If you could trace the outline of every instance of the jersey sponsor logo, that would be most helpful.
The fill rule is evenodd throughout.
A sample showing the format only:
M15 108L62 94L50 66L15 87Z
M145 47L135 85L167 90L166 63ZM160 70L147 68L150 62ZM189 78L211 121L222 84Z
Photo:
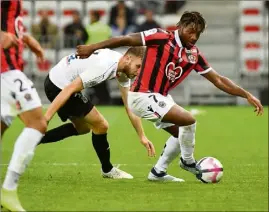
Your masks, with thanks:
M102 75L97 77L86 83L88 85L86 86L92 87L98 84L103 81L103 80L105 76L105 74Z
M152 29L144 31L144 34L146 37L151 35L157 33L157 29L155 28L153 29Z
M165 72L167 77L169 81L173 83L176 80L181 77L181 76L183 72L183 70L181 66L177 66L177 68L173 62L170 62L166 67L166 68Z

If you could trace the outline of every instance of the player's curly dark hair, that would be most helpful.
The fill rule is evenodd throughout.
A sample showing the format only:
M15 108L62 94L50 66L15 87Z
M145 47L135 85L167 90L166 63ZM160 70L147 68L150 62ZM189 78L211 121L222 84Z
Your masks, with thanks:
M185 11L181 17L180 21L175 25L178 27L180 26L185 27L191 24L192 24L194 29L197 30L198 30L198 28L203 32L205 30L206 26L206 22L204 18L201 13L194 11Z
M139 46L135 47L131 47L127 50L125 54L131 54L138 57L143 58L145 53L146 47L142 46Z

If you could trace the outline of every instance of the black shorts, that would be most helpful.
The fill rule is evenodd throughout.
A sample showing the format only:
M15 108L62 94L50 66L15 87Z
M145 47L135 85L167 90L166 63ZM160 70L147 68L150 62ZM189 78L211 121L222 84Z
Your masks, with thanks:
M64 123L67 119L74 117L83 117L89 113L93 108L94 106L91 101L80 92L73 94L69 99L58 111L58 115ZM50 80L49 76L47 76L44 83L44 88L47 98L52 102L61 91L62 90L55 85L54 85L52 81Z

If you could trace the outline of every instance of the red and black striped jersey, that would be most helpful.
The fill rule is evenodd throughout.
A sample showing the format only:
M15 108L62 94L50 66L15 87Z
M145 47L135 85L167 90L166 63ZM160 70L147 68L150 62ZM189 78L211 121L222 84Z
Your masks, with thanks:
M24 29L22 19L22 0L10 0L6 1L1 1L1 30L4 31L14 34L19 38L22 38ZM4 72L11 70L17 69L18 70L23 70L23 59L22 55L23 51L23 44L22 39L19 39L19 45L15 47L12 47L8 49L3 49L1 46L1 73Z
M204 74L210 71L211 69L206 59L202 55L198 48L194 46L190 49L183 47L179 37L178 30L171 32L166 31L161 29L153 28L155 29L148 30L141 33L143 43L147 48L145 56L143 60L141 69L136 79L131 87L131 91L136 92L154 92L159 93L166 96L170 90L177 86L183 80L187 77L192 70L194 70L200 74Z

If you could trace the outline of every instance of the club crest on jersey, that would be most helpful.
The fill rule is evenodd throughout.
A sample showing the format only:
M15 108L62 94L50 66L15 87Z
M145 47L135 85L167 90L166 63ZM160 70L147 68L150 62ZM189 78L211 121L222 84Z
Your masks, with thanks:
M192 55L188 55L188 59L190 63L195 64L196 62L196 56Z
M32 99L32 98L31 94L27 93L24 95L24 97L27 101L31 101Z
M163 101L161 101L158 103L159 107L164 108L166 105L167 104Z
M166 67L166 68L165 72L167 77L169 81L173 83L176 80L181 77L181 76L183 72L183 71L182 67L178 66L176 67L174 63L172 62L170 62Z
M198 59L197 54L197 49L195 48L193 48L189 50L187 49L185 49L186 55L189 63L196 64L197 62L197 57Z

